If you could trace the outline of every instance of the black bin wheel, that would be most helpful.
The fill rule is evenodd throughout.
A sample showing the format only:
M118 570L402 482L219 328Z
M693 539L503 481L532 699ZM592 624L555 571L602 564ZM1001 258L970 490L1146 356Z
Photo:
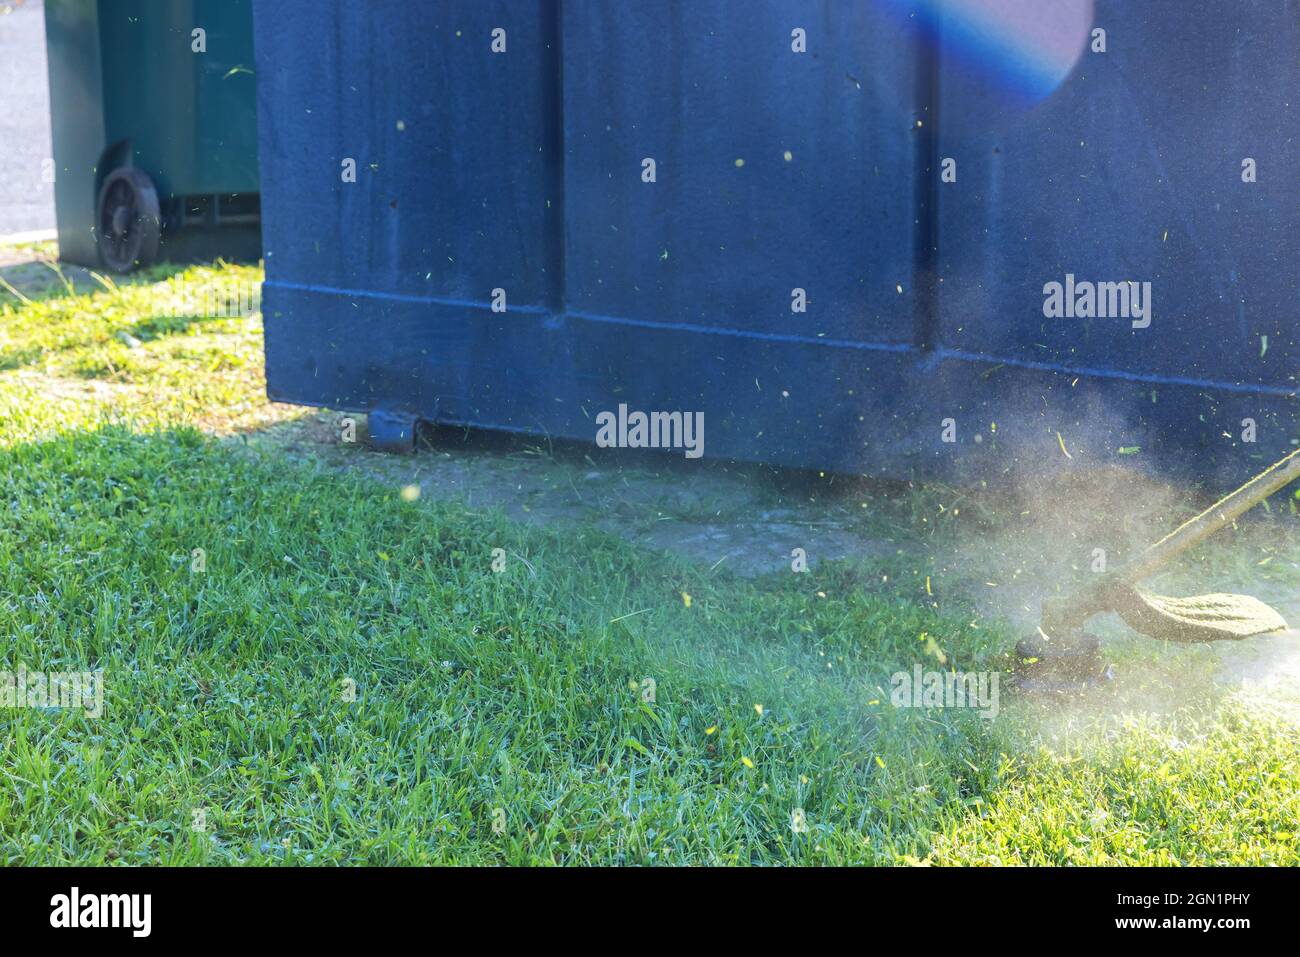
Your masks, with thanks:
M150 177L141 170L133 168L118 168L107 175L100 190L97 207L97 240L101 258L108 269L120 273L129 272L137 266L149 266L157 260L161 233L161 212L156 190Z

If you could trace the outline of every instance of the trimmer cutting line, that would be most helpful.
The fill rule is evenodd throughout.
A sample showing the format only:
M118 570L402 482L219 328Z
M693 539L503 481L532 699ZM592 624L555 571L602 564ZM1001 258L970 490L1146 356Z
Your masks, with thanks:
M1250 595L1212 594L1182 598L1166 597L1141 590L1137 584L1256 505L1300 477L1299 449L1146 549L1130 566L1103 579L1070 599L1045 599L1039 630L1017 644L1016 684L1026 691L1075 692L1110 678L1110 666L1101 658L1099 638L1084 631L1087 620L1097 614L1115 610L1132 629L1158 640L1194 643L1243 639L1288 628L1278 611Z

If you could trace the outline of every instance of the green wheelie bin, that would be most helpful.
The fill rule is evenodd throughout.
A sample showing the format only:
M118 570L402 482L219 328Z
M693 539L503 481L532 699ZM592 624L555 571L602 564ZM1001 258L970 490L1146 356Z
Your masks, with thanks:
M250 0L45 0L58 236L62 260L123 273L159 260L190 262L220 257L232 260L256 259L260 252L260 209L252 20Z

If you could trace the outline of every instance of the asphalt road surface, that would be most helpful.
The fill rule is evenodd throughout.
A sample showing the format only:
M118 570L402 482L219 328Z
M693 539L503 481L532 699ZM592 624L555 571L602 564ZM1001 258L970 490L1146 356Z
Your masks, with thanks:
M0 236L55 228L53 184L45 181L52 169L47 70L42 0L0 0Z

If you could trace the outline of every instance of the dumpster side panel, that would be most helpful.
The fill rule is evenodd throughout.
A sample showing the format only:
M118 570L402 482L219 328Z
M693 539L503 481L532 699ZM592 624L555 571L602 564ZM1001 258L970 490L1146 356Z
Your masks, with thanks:
M942 346L947 355L996 370L964 404L982 420L1037 433L1042 455L1060 455L1057 431L1087 455L1112 456L1120 449L1223 460L1234 474L1288 450L1296 434L1294 397L1300 365L1295 304L1300 293L1300 211L1294 199L1295 104L1300 101L1300 7L1293 3L1236 3L1230 18L1214 0L1192 0L1171 16L1148 5L1099 2L1094 23L1106 27L1106 52L1093 52L1089 32L1073 38L1085 46L1077 65L1054 94L1032 108L987 114L979 125L944 122L969 107L971 87L956 56L941 56L938 154L957 158L960 176L937 189ZM1117 283L1121 294L1150 289L1149 317L1052 315L1048 283L1059 283L1063 298L1069 283ZM1026 396L1015 385L1026 367L1060 371L1056 386L1044 396ZM1239 439L1245 417L1259 422L1258 450L1241 450ZM939 27L941 50L960 45L959 24L951 17ZM1258 182L1242 182L1245 157L1257 162Z
M560 295L562 210L558 139L556 18L553 3L526 5L500 1L476 5L330 4L324 18L317 4L258 4L255 15L277 26L259 30L257 48L266 195L263 209L268 280L264 291L269 387L272 397L345 406L409 408L430 417L443 405L485 391L504 404L481 411L496 425L509 424L512 394L525 406L536 400L530 375L545 381L535 344L511 350L517 327L539 328ZM492 30L505 29L506 53L492 53ZM319 45L303 45L302 35L321 36Z
M597 5L580 14L546 3L451 7L437 12L398 4L360 13L345 5L332 6L330 40L306 52L294 37L319 28L317 7L256 5L257 18L274 18L275 30L257 29L268 279L264 293L269 391L275 398L347 408L407 410L428 418L591 439L595 415L629 402L634 409L705 412L709 453L800 464L810 455L840 468L861 460L863 443L896 450L906 430L890 396L901 396L913 331L910 206L914 189L913 63L903 61L897 83L872 83L865 54L835 55L828 11L810 20L789 2L759 5L760 21L721 45L705 31L682 47L680 73L667 80L651 66L667 54L645 38L662 36L655 21L601 22ZM685 84L716 56L724 63L761 41L771 60L692 112L689 164L667 154L657 207L642 210L642 145L601 134L610 95L632 101L641 82ZM745 141L727 142L712 131L753 98L747 86L762 81L762 95L785 96L785 113ZM755 260L773 269L793 250L796 262L761 289L752 289ZM639 106L639 115L659 143L669 143L666 115ZM814 40L807 55L791 51L791 29L802 22ZM805 287L813 314L792 312L791 289ZM720 30L726 6L714 1L697 11ZM505 25L509 53L490 53L491 30ZM357 183L343 182L339 164L357 159ZM508 313L491 311L493 289L505 290ZM616 165L626 169L626 183L605 187ZM844 123L842 138L822 130Z
M545 42L554 27L543 4L416 4L387 0L381 3L257 4L258 17L275 25L258 31L257 60L268 200L264 210L268 259L274 280L486 304L495 288L505 288L509 306L538 306L548 300L560 220L554 126L556 115L547 98L557 69ZM507 25L507 54L493 55L489 48L492 28Z
M1226 193L1237 169L1217 169L1242 127L1235 110L1276 111L1277 90L1261 101L1237 48L1280 56L1294 41L1294 8L1248 4L1250 34L1230 37L1202 1L1175 32L1115 4L1099 4L1113 46L1095 61L1080 55L1095 19L1090 0L1063 1L1065 39L1040 17L1024 35L1046 45L1006 70L1004 48L977 31L943 32L950 4L885 0L851 6L766 0L738 6L721 0L613 5L589 1L425 5L255 3L268 275L264 296L269 394L276 399L590 440L602 411L704 412L708 455L884 475L975 479L1098 463L1191 465L1239 476L1295 439L1295 319L1283 307L1294 294L1295 215L1273 184L1256 196ZM1068 272L1098 281L1148 280L1156 289L1151 327L1137 330L1117 320L1047 321L1042 287ZM1159 63L1201 42L1232 91L1183 94L1192 75L1129 62L1145 45ZM1250 149L1270 167L1280 165L1287 120L1262 114ZM1217 438L1251 410L1270 430L1249 452ZM1232 195L1239 207L1230 219L1213 207ZM495 29L504 29L509 51L491 52ZM792 50L793 30L805 31L807 53ZM960 173L950 184L939 175L953 157ZM807 295L806 312L791 309L795 289Z
M915 193L921 179L918 86L925 64L904 25L883 17L870 6L779 0L746 3L743 17L729 0L617 5L595 0L564 3L567 248L570 311L650 321L859 342L910 343L914 338ZM808 311L793 312L794 289L805 291ZM644 164L653 160L653 183Z

